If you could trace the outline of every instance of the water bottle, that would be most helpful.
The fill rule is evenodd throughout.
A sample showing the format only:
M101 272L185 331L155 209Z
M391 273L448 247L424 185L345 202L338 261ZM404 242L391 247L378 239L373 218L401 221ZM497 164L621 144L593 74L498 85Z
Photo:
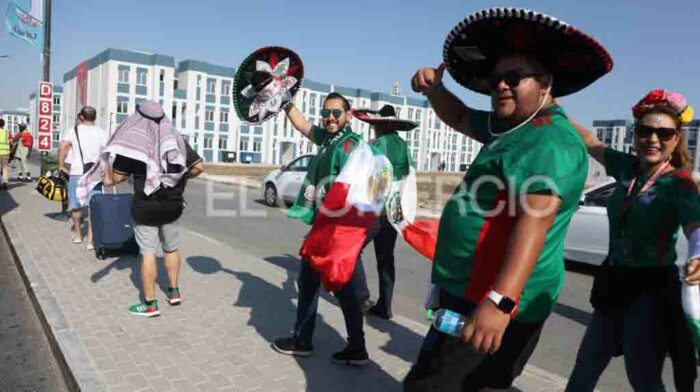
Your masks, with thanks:
M467 318L460 314L447 309L440 309L434 313L433 325L435 329L443 333L456 337L462 337L465 326L466 328Z

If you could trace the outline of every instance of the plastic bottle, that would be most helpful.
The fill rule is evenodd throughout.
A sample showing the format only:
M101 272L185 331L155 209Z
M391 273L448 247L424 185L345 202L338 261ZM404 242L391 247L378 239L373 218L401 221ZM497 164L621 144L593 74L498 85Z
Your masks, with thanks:
M441 309L434 312L433 327L443 333L456 337L460 337L462 336L467 323L466 317L460 314L447 309Z

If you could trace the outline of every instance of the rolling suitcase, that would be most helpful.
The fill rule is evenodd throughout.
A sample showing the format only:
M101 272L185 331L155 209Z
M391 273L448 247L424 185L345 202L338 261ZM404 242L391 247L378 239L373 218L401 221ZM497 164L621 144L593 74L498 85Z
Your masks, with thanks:
M97 259L104 260L107 256L108 251L113 250L121 250L125 251L138 252L138 246L134 238L133 223L131 213L131 208L133 195L126 193L114 194L105 193L93 195L89 203L90 213L90 217L93 233L93 243Z

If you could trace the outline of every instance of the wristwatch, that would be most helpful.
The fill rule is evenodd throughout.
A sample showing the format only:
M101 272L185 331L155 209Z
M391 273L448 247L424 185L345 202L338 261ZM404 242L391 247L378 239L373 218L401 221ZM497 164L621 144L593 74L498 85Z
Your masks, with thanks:
M511 315L516 306L516 302L512 299L499 293L495 290L491 290L488 294L488 299L494 303L500 311Z

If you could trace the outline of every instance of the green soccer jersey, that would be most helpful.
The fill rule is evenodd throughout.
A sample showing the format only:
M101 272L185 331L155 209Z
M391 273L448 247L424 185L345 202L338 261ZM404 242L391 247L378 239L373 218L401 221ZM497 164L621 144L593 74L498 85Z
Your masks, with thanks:
M353 132L349 126L342 130L333 134L329 133L322 127L312 126L313 142L319 146L318 153L310 163L306 176L294 204L285 214L290 217L299 219L308 224L312 224L323 198L347 161L354 148L361 140L361 136Z
M544 247L519 299L516 319L527 322L544 321L551 311L563 285L564 268L563 251L567 227L578 205L588 171L588 159L585 145L559 106L554 105L542 110L537 117L514 131L493 136L487 132L490 113L473 110L469 112L470 128L484 146L471 165L462 182L445 206L441 217L432 275L433 283L452 294L475 304L481 302L491 289L504 261L509 239L517 219L516 202L521 195L543 193L556 194L562 201L554 221L546 236ZM495 133L505 128L494 117L492 121Z
M674 264L677 258L675 247L681 225L692 223L700 223L700 196L690 174L685 170L672 170L660 176L644 194L638 193L650 176L642 176L639 169L639 159L635 156L607 148L604 157L605 167L608 174L617 180L617 187L609 199L607 208L609 224L609 262L613 265L640 267L656 267ZM636 177L635 184L630 195L627 211L623 215L623 208L630 183Z
M410 156L406 142L400 137L396 131L384 133L377 136L370 144L389 159L392 165L393 171L393 181L399 181L409 174L410 168L413 164Z

